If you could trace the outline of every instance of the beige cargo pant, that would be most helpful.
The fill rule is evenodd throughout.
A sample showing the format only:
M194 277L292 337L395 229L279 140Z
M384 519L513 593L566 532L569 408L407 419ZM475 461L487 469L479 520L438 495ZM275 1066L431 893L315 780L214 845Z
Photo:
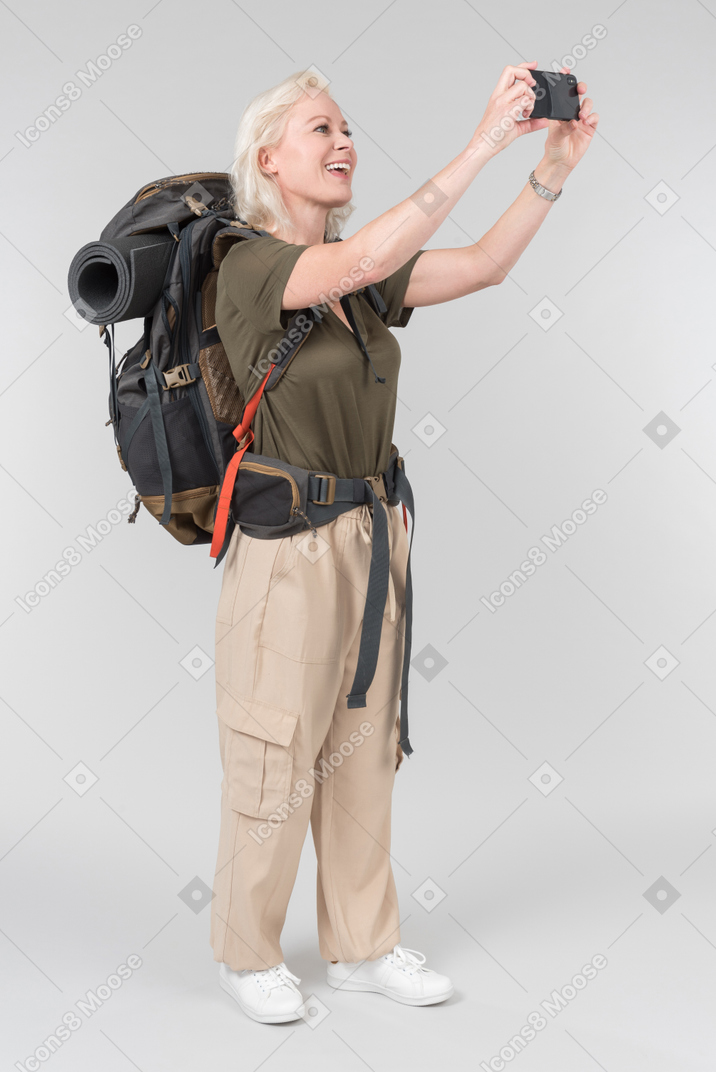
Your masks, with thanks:
M216 672L219 739L223 771L219 844L211 910L210 942L215 959L235 969L264 969L284 961L280 938L310 818L317 860L317 919L320 956L326 960L354 961L378 958L400 941L397 893L390 861L391 798L399 750L399 701L404 644L405 586L408 540L400 507L379 504L388 514L390 573L377 668L364 708L347 709L346 701L356 669L371 553L373 506L362 503L317 529L274 540L262 540L234 531L226 557L216 625Z

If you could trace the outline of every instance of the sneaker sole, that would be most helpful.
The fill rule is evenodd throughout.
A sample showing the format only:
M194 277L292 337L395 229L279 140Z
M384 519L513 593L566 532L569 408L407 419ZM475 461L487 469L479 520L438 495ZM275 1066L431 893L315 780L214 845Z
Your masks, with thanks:
M334 979L328 974L327 979L328 984L335 989L378 993L404 1004L415 1006L423 1006L444 1001L453 995L454 987L440 994L416 998L400 995L378 984L354 980L342 980Z
M219 982L222 989L232 997L237 1003L245 1014L255 1021L263 1023L281 1023L303 1018L305 1011L305 1003L303 1003L293 1012L275 1015L263 1014L258 1014L246 1006L240 999L238 995L231 985L221 976L219 976Z

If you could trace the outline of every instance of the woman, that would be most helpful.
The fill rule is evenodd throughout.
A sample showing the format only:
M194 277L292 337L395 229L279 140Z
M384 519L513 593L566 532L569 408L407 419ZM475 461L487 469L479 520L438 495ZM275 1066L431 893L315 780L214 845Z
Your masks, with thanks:
M370 990L411 1005L441 1002L454 993L450 979L424 967L425 956L401 946L397 894L390 862L390 808L394 777L401 760L398 716L404 636L408 542L404 515L384 498L360 503L309 533L261 540L234 529L226 556L216 629L217 702L223 778L220 834L210 936L222 986L258 1022L285 1022L305 1014L298 978L284 963L279 940L310 817L318 862L317 897L319 947L330 985L345 990ZM236 243L220 266L216 302L217 327L245 402L259 389L275 348L296 311L318 306L323 313L275 388L262 396L253 421L253 452L321 473L376 481L391 457L400 349L389 327L406 326L414 308L449 301L503 281L537 231L564 181L586 150L598 122L589 99L582 100L579 121L532 120L534 61L504 68L479 126L466 148L419 191L342 241L335 240L349 216L357 156L350 131L335 102L308 72L292 76L254 99L241 117L232 176L238 217L269 235ZM548 127L544 155L534 170L539 189L530 184L478 244L457 249L422 249L486 163L518 137ZM360 711L345 702L356 673L376 508L388 514L389 576L375 674ZM373 283L387 308L379 315L363 288Z

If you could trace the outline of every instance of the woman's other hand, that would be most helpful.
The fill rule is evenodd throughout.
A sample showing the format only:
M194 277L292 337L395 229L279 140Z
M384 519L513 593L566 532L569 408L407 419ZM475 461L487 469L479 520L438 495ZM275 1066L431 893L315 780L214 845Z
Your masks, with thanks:
M587 89L587 83L580 81L575 88L581 100L578 120L548 120L549 130L545 145L544 157L552 162L563 165L571 169L581 160L589 145L596 129L599 118L598 113L592 112L593 102L590 98L583 97ZM563 66L559 73L569 73L569 68Z

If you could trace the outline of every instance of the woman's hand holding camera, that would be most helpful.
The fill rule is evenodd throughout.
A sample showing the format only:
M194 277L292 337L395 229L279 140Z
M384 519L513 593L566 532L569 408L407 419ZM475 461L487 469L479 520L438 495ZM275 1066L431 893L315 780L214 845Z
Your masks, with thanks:
M589 98L581 99L578 120L552 120L545 118L530 118L536 99L533 87L537 84L529 69L537 67L537 61L530 61L516 65L509 65L504 68L490 97L487 108L473 136L473 142L487 144L491 155L495 155L519 137L547 127L548 131L544 154L545 160L570 170L577 164L586 151L597 125L599 116L591 111L593 101ZM586 82L579 82L575 87L580 98L587 90ZM569 67L562 67L560 73L569 74Z
M544 150L544 158L552 163L571 169L579 162L586 151L596 130L599 118L598 113L592 111L593 101L589 98L582 98L588 88L585 82L577 82L576 90L581 99L580 104L579 118L565 121L557 120L547 120L549 131ZM569 68L563 66L559 73L569 73Z
M509 65L504 68L489 99L487 108L477 128L473 140L482 139L490 146L492 153L496 154L521 135L547 127L549 119L529 119L536 98L532 86L537 85L528 68L536 66L537 60L516 65Z

